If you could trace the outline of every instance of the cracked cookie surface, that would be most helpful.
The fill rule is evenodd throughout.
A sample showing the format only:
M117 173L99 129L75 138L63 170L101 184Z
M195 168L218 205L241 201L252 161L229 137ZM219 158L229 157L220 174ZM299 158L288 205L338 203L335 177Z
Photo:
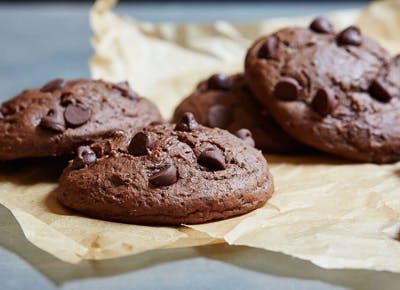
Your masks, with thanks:
M61 176L58 197L61 203L68 207L97 218L129 223L167 225L192 224L224 219L246 213L263 205L272 194L273 186L267 163L261 152L224 130L216 128L212 129L200 125L190 116L176 125L169 124L149 126L132 137L122 133L111 139L102 141L78 150L78 154Z
M256 97L269 111L286 132L298 140L315 148L353 160L381 163L400 161L400 58L391 56L376 42L364 36L358 28L352 26L338 33L334 32L331 25L324 19L317 19L307 28L286 28L257 40L248 51L245 63L246 79Z
M57 79L48 83L39 89L32 89L26 90L14 98L3 103L0 108L0 160L10 160L29 157L59 156L73 154L79 145L88 144L111 135L117 130L134 131L153 122L161 121L160 113L154 104L138 95L130 89L127 83L113 84L98 80L83 80L65 81L61 79Z

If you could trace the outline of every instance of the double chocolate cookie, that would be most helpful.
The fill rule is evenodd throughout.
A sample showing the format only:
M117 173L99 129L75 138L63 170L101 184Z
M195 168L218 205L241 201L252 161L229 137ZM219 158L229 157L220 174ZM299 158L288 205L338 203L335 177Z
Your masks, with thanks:
M256 97L271 113L284 130L298 140L315 148L354 160L382 163L400 161L400 57L391 58L387 51L374 41L362 35L357 27L350 27L338 33L334 32L331 24L323 18L318 18L307 28L287 28L257 40L248 52L245 65L246 79Z
M148 126L131 137L122 133L111 139L99 142L89 146L80 147L77 156L69 165L61 176L58 197L61 203L68 207L97 218L130 223L168 225L191 224L223 219L243 214L263 205L273 192L273 182L267 164L261 152L224 130L216 128L212 129L198 124L191 113L187 113L176 125L170 124Z
M20 158L31 157L57 156L73 154L79 145L88 144L111 135L116 131L134 131L153 122L158 122L162 119L159 112L154 104L138 95L130 89L127 83L113 84L98 80L76 80L67 82L61 79L57 79L48 83L41 88L26 90L11 100L2 104L0 108L0 160L11 160Z
M185 112L192 112L197 120L206 126L226 129L232 133L241 136L248 135L254 139L256 147L266 153L295 153L304 151L304 146L296 141L282 130L273 119L266 109L262 107L252 94L244 79L242 74L227 76L223 74L215 74L207 80L200 83L195 91L188 97L182 101L175 111L173 121L176 122L182 117Z

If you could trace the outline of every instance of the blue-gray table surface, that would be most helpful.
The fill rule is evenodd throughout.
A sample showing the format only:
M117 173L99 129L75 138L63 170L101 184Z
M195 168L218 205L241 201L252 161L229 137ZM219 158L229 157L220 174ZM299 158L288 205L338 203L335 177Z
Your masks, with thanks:
M159 250L124 258L94 262L85 262L75 265L62 262L32 245L26 240L20 228L8 210L0 206L0 289L8 290L15 289L120 289L312 289L356 289L369 290L398 289L400 275L391 273L356 270L327 270L316 267L310 263L279 254L250 248L219 245L170 250ZM92 53L90 45L90 30L88 22L89 6L84 4L18 4L0 4L0 101L12 96L25 87L39 86L47 80L56 77L72 78L89 76L88 61ZM220 19L239 21L247 21L282 16L317 14L341 8L351 8L360 7L360 3L347 2L331 3L279 3L270 3L186 4L168 3L146 4L123 4L117 9L123 13L144 20L152 21L201 22Z

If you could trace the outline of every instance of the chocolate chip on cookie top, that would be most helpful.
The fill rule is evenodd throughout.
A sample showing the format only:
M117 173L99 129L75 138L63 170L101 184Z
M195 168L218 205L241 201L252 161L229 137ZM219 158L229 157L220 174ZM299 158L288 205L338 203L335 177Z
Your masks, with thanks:
M136 134L135 134L133 138L131 140L129 144L128 149L129 153L130 153L135 156L140 156L149 154L149 151L153 149L154 147L154 142L153 137L148 133L144 132L140 132Z
M318 33L333 33L333 27L331 23L325 18L321 17L317 17L312 21L310 25L310 29Z
M215 74L210 77L207 82L207 87L208 89L225 90L229 90L231 89L233 84L232 80L233 79L228 76L220 73L221 74Z
M77 169L83 168L84 166L92 164L96 161L97 157L94 151L88 146L80 146L77 151L77 154L75 158L72 163L72 168Z
M308 28L285 28L271 35L265 36L256 41L249 50L246 57L245 68L246 79L253 93L285 131L301 142L319 149L351 159L381 163L400 160L400 129L393 124L400 124L400 114L395 113L400 109L400 76L396 74L400 69L399 63L393 58L376 42L362 34L359 28L351 26L335 34L326 20L315 19ZM260 57L265 45L273 37L278 39L273 59Z
M339 45L347 45L360 46L362 42L362 38L360 29L358 27L354 26L350 26L339 33L337 37L337 41Z
M3 116L0 126L0 160L9 160L27 157L56 156L73 154L81 144L88 144L105 137L116 131L120 130L129 132L134 131L153 122L161 122L161 116L156 106L146 99L139 97L129 87L127 83L114 84L98 80L80 80L66 81L62 79L54 79L38 89L26 90L14 98L2 104L0 110Z
M238 129L235 133L236 136L241 139L249 145L254 147L255 146L255 142L252 135L251 131L245 128Z
M269 59L273 58L276 54L278 47L278 39L274 36L270 36L272 37L267 38L265 42L263 43L258 52L258 57L261 58Z
M56 109L50 109L47 114L47 115L43 117L40 121L39 126L46 129L61 133L65 131L66 127L66 125L65 120L63 115L58 108Z
M195 130L176 130L176 126L172 124L147 126L134 135L124 134L79 149L76 157L66 169L60 179L59 200L65 205L88 215L104 219L133 223L162 224L200 223L242 214L260 206L271 196L273 189L272 181L267 164L261 152L224 130L197 125Z
M200 127L199 126L199 125L193 114L189 112L187 112L183 114L180 119L176 124L175 126L175 130L180 131L185 131L190 132Z

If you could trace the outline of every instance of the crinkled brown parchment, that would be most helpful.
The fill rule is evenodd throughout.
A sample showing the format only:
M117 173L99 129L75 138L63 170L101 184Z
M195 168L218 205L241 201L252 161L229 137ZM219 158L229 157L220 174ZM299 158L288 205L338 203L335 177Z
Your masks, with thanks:
M185 247L225 241L233 245L243 245L281 252L307 260L326 268L360 268L400 272L400 243L396 240L400 224L400 164L388 165L359 164L349 163L329 157L296 157L268 156L276 186L276 193L266 206L246 215L219 222L180 228L138 226L101 221L80 216L61 207L55 199L57 188L56 179L51 177L49 166L17 165L0 169L0 203L9 208L20 224L27 238L38 247L65 261L76 263L84 259L103 259L129 255L152 249L174 247ZM215 71L232 72L241 71L246 49L256 37L290 24L306 25L310 18L278 19L256 23L236 24L225 22L198 25L194 24L184 25L142 23L116 15L111 10L116 1L104 0L96 2L91 14L91 24L94 31L93 44L96 52L91 62L92 77L116 81L128 79L135 89L158 104L167 119L181 98L190 92L199 80ZM376 37L392 52L400 51L400 9L396 1L384 1L372 5L360 13L356 11L343 11L331 14L330 18L338 29L353 23L360 23L364 33Z

